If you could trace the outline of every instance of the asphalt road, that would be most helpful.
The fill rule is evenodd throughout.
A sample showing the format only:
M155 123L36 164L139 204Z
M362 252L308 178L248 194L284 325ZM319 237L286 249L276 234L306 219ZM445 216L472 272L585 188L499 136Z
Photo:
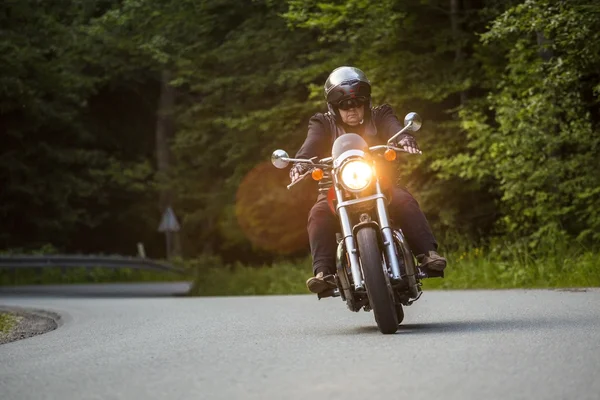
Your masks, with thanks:
M405 321L397 335L381 335L375 327L372 313L351 313L339 299L318 300L311 296L237 297L226 298L54 297L2 295L0 304L46 309L63 315L62 326L50 333L0 346L0 396L2 400L49 399L358 399L600 399L600 289L581 292L541 290L513 291L428 292L414 305L407 308Z

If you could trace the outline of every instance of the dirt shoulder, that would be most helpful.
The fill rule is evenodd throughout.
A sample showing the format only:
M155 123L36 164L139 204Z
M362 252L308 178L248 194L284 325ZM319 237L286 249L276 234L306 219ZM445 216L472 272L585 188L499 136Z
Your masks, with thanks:
M56 329L59 325L60 317L58 314L46 311L20 308L14 307L0 306L0 314L5 322L6 331L0 331L0 345L11 342L39 335Z

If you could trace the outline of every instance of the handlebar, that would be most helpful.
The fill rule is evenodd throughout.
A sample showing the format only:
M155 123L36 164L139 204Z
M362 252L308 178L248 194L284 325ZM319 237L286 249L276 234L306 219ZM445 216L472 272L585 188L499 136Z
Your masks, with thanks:
M300 176L297 180L292 183L286 186L288 190L295 185L301 181L307 176L312 173L312 170L308 170L308 171L301 175Z
M314 168L330 168L333 161L333 157L328 157L320 160L317 163L313 162L314 158L310 159L294 159L290 158L286 160L293 162L309 164L312 168L303 174L299 176L297 180L287 186L288 191L290 189L305 178L310 174ZM389 149L399 152L409 153L410 152L401 148L389 145L377 145L369 148L370 151L388 150Z
M371 151L381 150L385 150L389 149L394 150L398 152L402 152L409 153L408 151L394 146L388 145L379 145L368 148Z

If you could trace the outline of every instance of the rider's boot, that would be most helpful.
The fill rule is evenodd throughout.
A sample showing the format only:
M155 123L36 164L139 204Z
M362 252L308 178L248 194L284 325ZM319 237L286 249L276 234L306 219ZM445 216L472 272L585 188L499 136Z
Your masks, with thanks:
M430 251L425 254L421 254L416 256L419 263L419 268L427 272L429 276L444 276L444 270L447 266L447 262L445 258L441 256L435 251Z
M333 291L337 286L335 280L334 274L326 274L322 271L317 273L314 277L309 278L306 282L307 287L309 291L313 293L320 294L324 294L329 291L333 292ZM326 297L325 295L320 297Z

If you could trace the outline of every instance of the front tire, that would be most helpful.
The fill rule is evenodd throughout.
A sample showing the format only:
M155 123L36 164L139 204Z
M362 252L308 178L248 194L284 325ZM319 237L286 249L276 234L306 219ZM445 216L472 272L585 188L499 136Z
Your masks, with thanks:
M397 312L393 296L388 283L387 275L383 268L382 255L378 243L377 233L373 227L369 226L360 229L357 233L357 242L363 273L371 307L373 311L379 330L385 334L394 334L398 329L398 324Z
M396 309L396 312L398 325L400 325L402 322L404 318L404 313L403 308L401 304L397 304L395 305Z

